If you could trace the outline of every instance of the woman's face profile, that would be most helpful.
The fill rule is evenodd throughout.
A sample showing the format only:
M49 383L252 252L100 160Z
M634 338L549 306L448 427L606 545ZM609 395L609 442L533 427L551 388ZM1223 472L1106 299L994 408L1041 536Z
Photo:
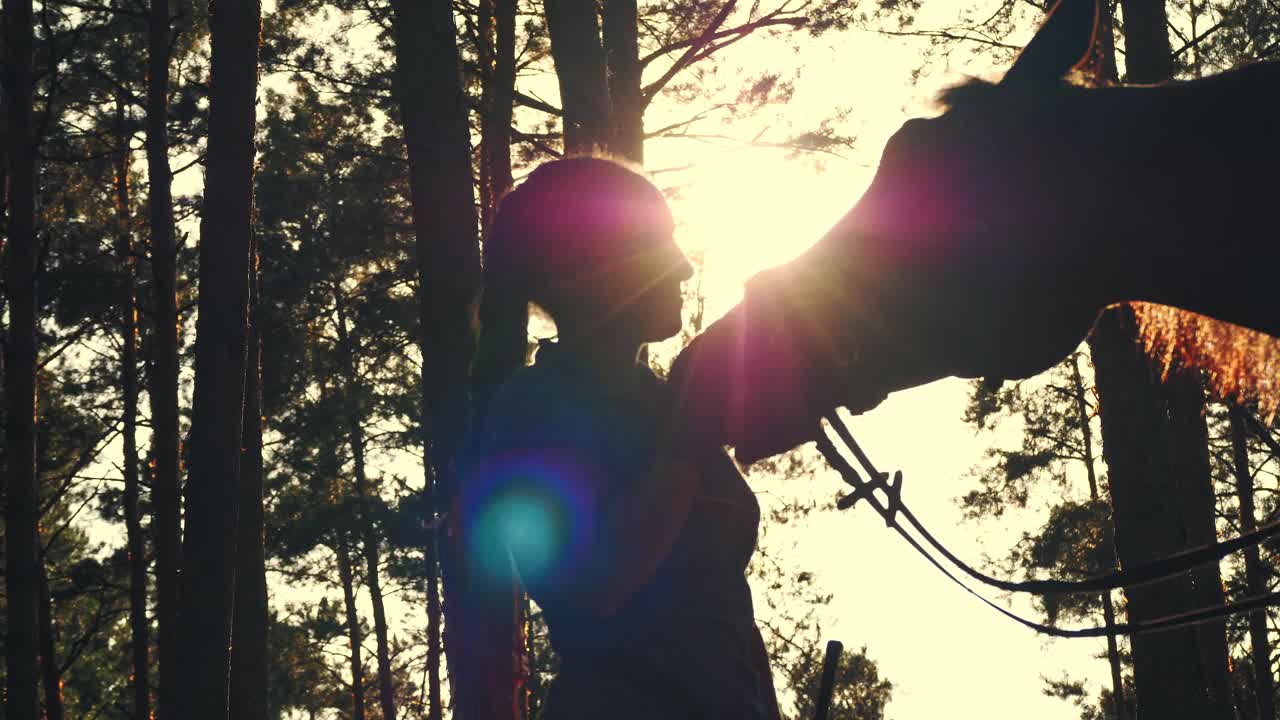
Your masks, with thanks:
M682 314L683 298L681 284L692 277L693 269L674 239L674 222L665 202L652 203L651 211L643 213L640 226L628 229L626 240L620 243L622 252L615 272L608 272L600 288L604 296L601 308L617 307L617 313L612 322L629 325L636 341L644 343L664 340L680 332L683 322Z

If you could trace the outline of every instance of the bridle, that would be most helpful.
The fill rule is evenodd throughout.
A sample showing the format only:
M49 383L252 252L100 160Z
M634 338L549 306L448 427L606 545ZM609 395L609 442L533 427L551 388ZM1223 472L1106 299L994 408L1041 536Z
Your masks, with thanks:
M1201 608L1148 620L1077 629L1064 629L1027 619L983 596L958 577L937 556L980 583L1007 592L1044 596L1103 592L1153 583L1220 560L1230 554L1280 534L1280 522L1270 523L1226 541L1212 543L1175 554L1150 563L1077 581L1049 580L1008 581L986 575L960 559L933 536L920 522L902 500L902 472L895 472L892 477L877 470L841 418L834 412L823 416L839 440L858 462L868 477L864 478L849 462L823 428L819 428L816 439L817 447L827 461L853 489L836 503L839 509L850 509L863 499L884 519L887 527L894 530L946 577L996 611L1022 625L1049 636L1070 638L1141 634L1200 624L1267 607L1280 605L1280 592L1265 593L1222 605ZM919 539L900 522L900 517Z

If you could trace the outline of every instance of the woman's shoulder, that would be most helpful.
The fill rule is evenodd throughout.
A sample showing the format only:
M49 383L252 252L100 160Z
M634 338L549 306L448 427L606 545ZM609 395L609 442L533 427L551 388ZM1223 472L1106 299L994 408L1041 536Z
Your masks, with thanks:
M491 402L490 413L525 415L545 414L557 408L581 402L585 395L582 379L551 363L537 363L520 369L497 389Z
M518 371L496 391L488 406L485 423L497 436L510 442L539 444L556 441L568 441L576 445L630 445L652 438L660 414L661 381L649 375L648 382L632 383L626 392L615 392L616 388L601 386L579 367L570 361L549 353L532 365Z
M484 422L491 440L500 445L512 443L544 442L590 425L600 411L593 402L590 390L582 377L552 363L543 362L520 369L494 392L484 413Z

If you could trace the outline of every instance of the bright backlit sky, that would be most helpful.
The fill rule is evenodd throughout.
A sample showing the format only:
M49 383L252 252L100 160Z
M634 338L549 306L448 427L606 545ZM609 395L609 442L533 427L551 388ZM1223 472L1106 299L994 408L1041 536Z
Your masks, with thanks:
M680 226L677 239L687 248L704 252L709 319L717 316L741 298L741 283L748 275L801 253L853 204L870 180L884 142L908 116L930 113L932 94L966 75L998 76L1000 67L932 64L915 85L911 73L921 65L924 41L897 39L857 30L803 42L799 53L777 40L748 40L726 53L726 70L739 63L749 72L764 69L799 74L791 101L730 125L704 130L751 138L766 125L784 137L787 125L802 128L842 107L852 108L845 129L858 136L857 148L841 157L821 156L788 160L784 151L738 144L672 140L651 140L645 150L648 169L691 166L690 170L656 176L659 183L679 184L681 191L672 204ZM1042 694L1042 677L1060 678L1065 669L1073 678L1089 680L1091 695L1108 678L1102 640L1048 640L1007 620L951 584L890 531L872 511L863 509L812 514L802 527L785 531L791 561L817 574L820 587L835 594L824 618L824 639L838 639L854 649L862 645L896 687L888 715L895 720L932 720L939 717L1077 719L1078 708ZM987 553L999 557L1037 516L1034 511L981 525L962 521L954 499L975 483L962 477L992 444L1017 442L1011 435L978 437L960 421L967 385L953 379L895 395L881 407L854 421L853 432L881 469L903 469L906 500L929 528L956 552L976 564ZM928 3L917 27L928 28L954 22L963 4ZM655 105L645 122L653 128L688 114L688 109ZM841 483L830 471L819 477L810 491L827 498ZM1012 606L1026 616L1035 613L1022 601ZM769 490L768 480L755 489Z

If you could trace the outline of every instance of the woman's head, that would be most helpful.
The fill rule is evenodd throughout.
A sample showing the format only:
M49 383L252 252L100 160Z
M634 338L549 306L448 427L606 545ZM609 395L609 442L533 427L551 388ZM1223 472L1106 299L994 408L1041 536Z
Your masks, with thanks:
M643 176L616 162L602 158L578 157L553 161L540 166L500 202L485 247L486 293L504 285L505 292L519 293L549 312L562 333L604 333L639 343L662 340L680 331L681 284L693 271L674 241L672 216L661 193Z

